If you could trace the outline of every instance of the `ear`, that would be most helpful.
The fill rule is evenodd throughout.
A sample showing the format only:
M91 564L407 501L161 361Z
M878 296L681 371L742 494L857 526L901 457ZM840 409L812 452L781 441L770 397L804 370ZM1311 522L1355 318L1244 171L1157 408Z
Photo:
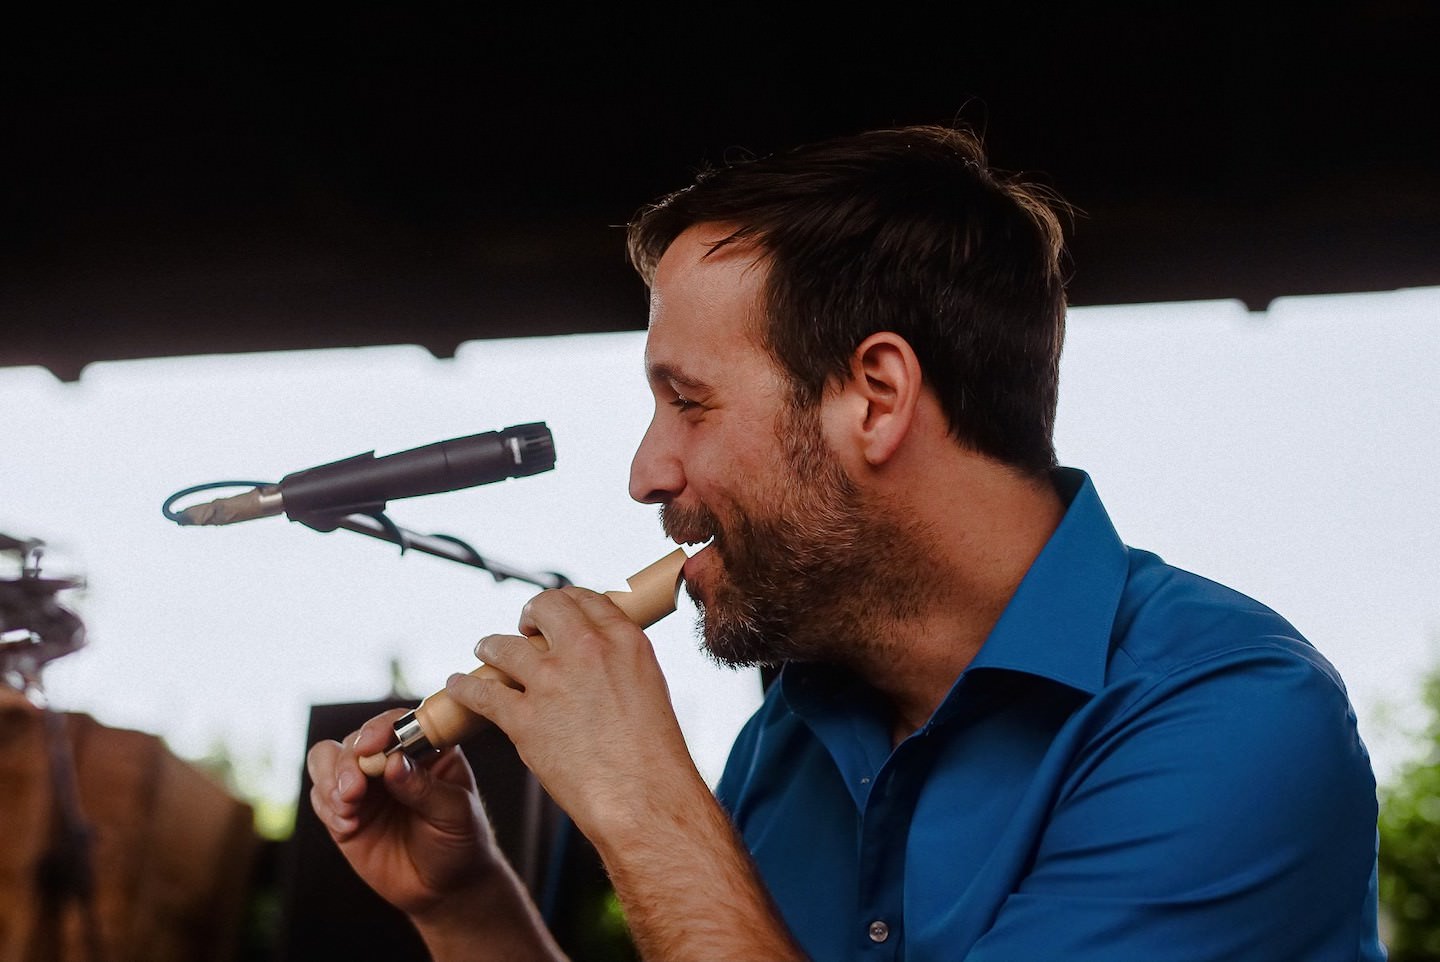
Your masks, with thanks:
M903 337L888 331L871 334L856 349L851 359L851 377L840 389L836 399L840 425L854 448L870 466L878 466L890 460L914 426L923 386L921 367L913 349Z

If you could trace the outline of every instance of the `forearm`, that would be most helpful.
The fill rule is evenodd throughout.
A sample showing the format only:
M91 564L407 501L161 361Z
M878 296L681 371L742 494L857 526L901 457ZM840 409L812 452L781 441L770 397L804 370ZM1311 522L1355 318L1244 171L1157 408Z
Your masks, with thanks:
M410 917L435 962L564 962L566 957L547 929L538 910L509 865L502 863L482 881L461 892L457 892L431 911Z
M732 823L697 775L680 798L671 795L620 830L596 841L642 957L657 962L714 962L763 959L776 962L805 959L775 908Z

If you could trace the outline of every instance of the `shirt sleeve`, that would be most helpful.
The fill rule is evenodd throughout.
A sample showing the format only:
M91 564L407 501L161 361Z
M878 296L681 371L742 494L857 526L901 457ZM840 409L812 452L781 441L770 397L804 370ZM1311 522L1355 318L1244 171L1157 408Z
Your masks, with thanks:
M1002 905L993 925L965 958L970 962L1064 959L1070 962L1215 962L1384 959L1384 951L1374 937L1375 783L1346 693L1324 663L1293 648L1269 644L1205 658L1124 696L1131 700L1092 732L1063 783L1025 879Z

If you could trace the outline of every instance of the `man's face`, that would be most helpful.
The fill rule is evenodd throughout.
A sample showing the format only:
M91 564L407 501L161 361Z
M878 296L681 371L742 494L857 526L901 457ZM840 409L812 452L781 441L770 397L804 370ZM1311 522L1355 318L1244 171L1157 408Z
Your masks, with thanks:
M657 410L632 464L631 495L641 501L660 503L667 533L681 543L714 540L685 564L686 589L702 610L706 647L718 660L733 664L773 663L785 660L846 660L876 643L873 629L888 614L902 614L914 604L918 588L913 579L897 577L899 554L911 552L913 541L879 504L868 503L825 441L820 406L796 411L790 404L786 379L755 337L764 271L752 249L732 245L710 253L709 243L725 231L704 225L682 234L662 258L653 286L646 365Z
M872 524L862 509L857 488L824 444L815 409L782 412L781 442L774 470L765 478L739 479L731 498L716 507L675 503L661 507L666 532L680 542L714 539L711 549L721 560L706 597L697 597L707 650L721 663L738 666L797 661L839 660L870 643L862 611L853 602L869 596L870 559L890 549L879 525Z

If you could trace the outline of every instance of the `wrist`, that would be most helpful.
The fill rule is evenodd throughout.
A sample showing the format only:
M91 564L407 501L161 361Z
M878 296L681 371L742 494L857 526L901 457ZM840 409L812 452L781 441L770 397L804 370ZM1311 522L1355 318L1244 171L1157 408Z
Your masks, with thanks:
M594 799L584 813L571 813L577 827L590 839L603 861L608 865L630 853L641 853L653 848L668 852L671 846L686 843L700 826L714 827L716 817L729 823L710 789L693 766L676 771L662 783L653 781L640 793L631 793L604 803Z
M731 820L698 773L692 777L653 787L642 803L606 814L601 831L589 836L606 867L642 957L660 959L687 958L797 960L803 957L775 908Z
M455 962L488 959L564 960L564 956L546 927L537 908L512 868L502 858L494 867L463 886L448 892L445 897L426 909L410 913L409 917L436 962Z

